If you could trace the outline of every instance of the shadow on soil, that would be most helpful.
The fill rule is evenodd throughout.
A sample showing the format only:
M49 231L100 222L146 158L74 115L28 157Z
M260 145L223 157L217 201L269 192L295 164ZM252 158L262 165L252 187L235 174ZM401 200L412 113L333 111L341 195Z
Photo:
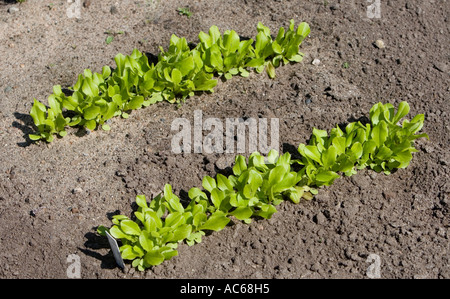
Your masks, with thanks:
M19 129L22 131L25 140L26 141L17 143L18 146L22 147L26 147L32 144L34 142L27 135L32 134L36 131L32 128L34 123L32 117L28 114L23 114L18 112L14 112L14 117L19 121L15 121L12 123L12 127Z
M102 262L100 266L102 269L113 269L118 267L116 263L113 255L111 250L106 255L102 255L95 250L102 249L109 249L110 247L106 237L99 236L97 233L89 232L84 235L87 240L84 244L85 248L77 248L86 255L94 258Z
M0 5L15 4L21 4L17 2L17 0L0 0Z

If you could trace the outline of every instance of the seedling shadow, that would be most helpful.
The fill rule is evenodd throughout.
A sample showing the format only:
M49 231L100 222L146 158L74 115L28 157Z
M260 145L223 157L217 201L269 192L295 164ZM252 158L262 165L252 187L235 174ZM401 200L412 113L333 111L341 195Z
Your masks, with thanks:
M356 119L356 118L352 116L346 121L349 122L345 124L345 127L348 123L355 122L361 122L361 124L365 126L366 124L370 124L370 119L366 116L362 116Z
M19 142L16 144L20 147L27 147L31 145L36 142L29 138L29 134L33 134L37 132L32 118L29 114L25 114L17 112L14 112L13 115L19 121L13 121L12 127L16 128L22 131L24 140L23 142ZM79 130L75 134L76 136L81 137L85 136L90 132L83 128L79 128ZM68 112L63 115L66 117L68 116L70 112ZM62 138L56 135L55 135L56 138Z
M34 127L34 123L32 117L28 114L24 114L17 112L13 112L14 117L19 121L13 121L12 125L13 127L21 130L23 134L24 140L26 141L17 143L18 147L26 147L32 144L33 142L28 136L30 135L28 134L32 134L35 132Z
M16 4L20 4L16 2L18 1L16 0L0 0L0 5L3 5L14 4L12 3Z
M152 63L156 65L158 61L158 56L152 53L148 52L144 52L143 54L147 56L148 61L151 66L152 64Z
M101 261L101 269L113 269L118 267L114 257L111 250L109 250L107 254L103 255L95 251L101 249L111 249L107 238L93 232L89 232L85 234L86 240L84 244L85 248L77 248L86 255L94 258ZM119 215L121 211L117 210L115 211L106 213L107 219L112 220L113 215ZM97 231L97 227L93 227L92 230Z
M109 243L106 237L104 237L92 232L85 233L85 238L88 240L84 244L85 248L77 248L86 255L94 258L101 261L100 267L103 269L114 269L118 267L111 250L109 250L107 254L103 255L95 251L101 249L110 249ZM95 229L97 228L92 228Z

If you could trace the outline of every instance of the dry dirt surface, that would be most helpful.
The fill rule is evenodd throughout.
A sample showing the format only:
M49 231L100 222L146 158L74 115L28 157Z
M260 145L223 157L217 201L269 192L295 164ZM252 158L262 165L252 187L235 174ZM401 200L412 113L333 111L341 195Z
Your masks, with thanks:
M449 260L450 124L449 86L450 56L448 49L450 5L446 0L379 0L380 15L369 9L370 1L311 0L307 1L207 0L188 1L144 0L101 1L29 0L22 4L2 0L0 7L0 278L65 278L78 264L81 278L367 278L450 278ZM368 116L369 109L377 102L397 104L405 100L411 105L410 115L425 113L424 131L431 139L418 139L410 166L387 176L366 169L351 177L340 178L331 186L322 188L313 201L283 202L270 220L256 219L250 224L235 222L223 230L204 237L201 243L191 247L181 243L178 256L144 272L135 271L128 262L124 271L117 267L106 239L96 234L97 225L111 226L111 214L131 215L136 194L157 195L168 182L182 198L191 187L200 186L202 176L229 172L235 154L175 153L171 150L172 122L179 117L194 122L194 110L201 110L204 118L279 118L279 146L281 151L295 153L298 144L307 142L314 127L328 131L337 124ZM86 67L98 73L104 65L113 66L116 53L130 54L134 48L157 56L160 46L167 46L172 33L196 44L199 33L216 24L221 31L232 28L243 37L254 37L259 20L275 33L280 26L288 27L290 19L311 24L311 35L300 45L305 57L303 62L279 67L273 81L265 74L251 73L249 78L235 77L226 82L220 82L212 94L200 94L190 98L181 106L161 103L133 112L128 119L113 118L110 131L94 131L87 135L72 133L49 144L31 142L27 135L35 130L29 113L34 98L45 102L54 85L71 86ZM178 7L188 7L192 14L189 18L176 12ZM114 36L111 43L106 42L107 36Z

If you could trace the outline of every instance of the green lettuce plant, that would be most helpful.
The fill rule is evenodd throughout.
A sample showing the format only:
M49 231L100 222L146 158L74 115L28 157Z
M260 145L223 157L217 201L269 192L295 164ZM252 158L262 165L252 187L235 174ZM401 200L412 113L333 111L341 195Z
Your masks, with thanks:
M192 13L188 7L179 7L178 9L177 7L177 11L179 15L183 15L189 18L192 16Z
M261 73L265 68L270 78L275 78L275 67L279 66L282 61L285 65L291 62L298 62L302 61L304 54L298 51L301 43L310 33L310 27L306 22L300 23L296 30L294 20L290 20L290 25L287 31L281 26L275 39L273 41L269 28L260 23L259 22L257 27L258 33L256 37L255 46L253 50L253 58L247 62L246 66L255 68L256 72Z
M158 265L178 254L176 248L181 241L191 246L200 242L206 231L219 231L225 228L232 218L249 224L254 217L270 219L276 211L276 206L286 199L298 204L302 198L310 201L317 192L317 188L330 185L343 174L349 176L355 174L357 169L369 168L389 174L395 169L408 166L412 158L412 153L417 151L414 146L414 140L423 137L428 138L427 133L417 134L423 127L424 115L420 114L409 120L404 120L400 125L400 120L409 113L409 105L405 102L400 102L397 112L391 104L375 104L370 111L370 123L352 122L341 128L337 126L328 132L314 128L312 136L308 145L300 144L298 148L301 158L293 161L289 152L280 156L275 150L269 152L267 158L256 152L247 159L240 155L236 156L232 175L226 176L219 174L214 178L206 175L202 181L203 190L196 187L191 188L188 193L190 201L185 208L178 197L173 193L171 185L165 185L163 194L158 195L148 204L143 194L136 197L138 209L134 214L136 222L123 215L113 216L113 226L109 229L101 225L97 231L103 236L107 230L114 238L121 240L120 251L123 259L132 260L132 265L142 271L149 267ZM292 164L299 164L303 167L297 171L292 170Z
M199 35L200 43L198 48L201 54L202 59L205 63L205 70L210 73L215 73L228 79L235 75L239 74L244 77L248 77L249 73L245 67L246 62L251 52L252 39L241 41L239 35L233 30L224 31L223 38L217 26L212 26L209 31L209 35L201 31Z
M400 120L409 113L410 108L407 102L400 102L397 112L391 103L384 104L379 103L370 108L370 122L364 125L360 122L351 122L343 129L337 126L331 130L330 134L323 130L313 129L312 137L308 145L300 144L297 150L303 157L295 162L303 166L301 173L307 180L308 185L322 186L332 184L334 180L340 177L340 173L350 176L356 173L356 170L368 167L378 172L384 171L387 175L394 169L407 167L412 159L412 153L417 151L414 146L414 140L423 137L428 138L427 133L415 134L423 128L424 114L419 114L410 120L405 120L399 125Z
M157 196L148 204L144 195L137 195L136 200L138 208L134 213L135 221L124 215L113 216L113 226L109 229L101 225L97 231L103 236L107 230L114 238L121 240L120 252L123 259L133 261L132 265L140 270L157 265L177 255L177 244L184 241L191 246L200 242L206 231L220 231L230 222L231 217L249 224L254 216L269 219L276 211L276 207L286 198L298 203L301 197L310 189L306 186L302 187L296 186L298 182L298 174L290 169L290 156L289 152L278 158L278 152L271 151L269 155L269 163L264 163L264 157L258 153L254 153L250 156L248 164L243 156L237 156L232 175L226 177L220 174L215 178L204 176L202 183L203 190L196 187L190 189L188 193L190 200L189 204L184 208L180 200L172 191L172 187L166 183L163 193Z
M258 25L258 33L255 44L252 39L242 40L234 30L228 30L221 34L217 26L212 26L208 34L200 32L198 45L192 49L185 39L172 34L167 51L160 47L157 64L150 64L147 56L134 49L131 55L126 56L120 53L115 56L116 69L112 70L106 65L99 74L87 69L79 77L74 86L69 87L70 95L63 93L60 85L53 86L53 94L48 97L48 107L35 99L30 114L38 131L28 136L32 141L43 140L49 142L53 141L55 135L62 137L67 134L67 127L83 127L89 130L94 130L100 127L105 130L110 130L108 119L117 116L128 118L129 112L162 101L179 104L198 92L213 92L218 80L213 76L221 76L226 79L238 74L244 77L249 76L249 69L255 68L258 73L267 65L270 77L274 78L274 70L280 63L299 62L303 55L299 51L300 42L309 34L309 25L302 22L294 32L294 23L293 19L286 34L281 27L277 39L272 41L269 29L260 23Z

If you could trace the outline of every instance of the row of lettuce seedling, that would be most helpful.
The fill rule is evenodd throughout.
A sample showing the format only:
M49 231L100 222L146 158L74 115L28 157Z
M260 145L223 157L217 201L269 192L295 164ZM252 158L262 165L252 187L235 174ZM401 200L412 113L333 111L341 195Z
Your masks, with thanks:
M132 266L142 271L149 267L157 265L178 255L177 249L179 242L186 242L189 246L200 242L206 231L219 231L225 228L232 218L248 223L255 217L269 219L277 211L276 206L286 199L298 204L301 199L311 200L321 186L328 186L343 174L350 177L359 169L370 168L376 171L390 174L392 170L408 166L412 158L412 153L417 151L414 146L415 139L422 137L428 138L427 133L417 134L423 127L424 115L420 113L410 120L404 119L400 125L400 120L408 114L410 109L408 103L400 102L397 112L391 104L378 103L370 109L370 122L365 124L359 122L352 122L343 127L336 126L328 133L324 130L313 129L313 134L308 144L300 144L298 148L300 159L292 159L288 152L280 156L276 151L271 150L266 158L256 151L247 159L240 155L236 156L232 174L227 177L218 173L215 178L204 176L202 183L202 189L195 187L188 191L190 202L184 206L178 197L173 193L171 185L166 184L163 191L148 203L144 195L137 195L136 200L138 208L132 218L122 215L113 216L111 229L100 225L97 230L100 235L108 233L121 242L120 252L123 259L132 261ZM294 164L300 164L300 170L294 171Z
M112 70L109 66L104 66L101 73L95 73L88 69L78 76L78 81L64 92L60 85L54 85L52 94L48 98L48 107L41 102L35 99L30 114L37 129L35 133L29 134L29 138L34 141L40 140L53 141L55 135L62 137L67 134L67 127L82 127L93 130L100 126L105 130L110 130L108 120L115 116L129 117L129 112L164 100L173 103L179 103L198 92L212 92L217 83L218 77L227 80L236 75L247 77L252 69L259 73L265 70L271 78L275 78L275 68L282 64L302 61L303 55L299 50L300 43L310 34L309 24L303 22L296 27L292 19L288 28L279 28L277 36L273 38L268 27L258 22L256 39L243 39L233 30L228 30L221 34L217 26L212 26L208 33L200 32L198 43L192 50L186 39L172 35L169 47L165 51L161 46L157 63L150 63L148 57L136 49L129 55L118 54L115 58L116 68Z

